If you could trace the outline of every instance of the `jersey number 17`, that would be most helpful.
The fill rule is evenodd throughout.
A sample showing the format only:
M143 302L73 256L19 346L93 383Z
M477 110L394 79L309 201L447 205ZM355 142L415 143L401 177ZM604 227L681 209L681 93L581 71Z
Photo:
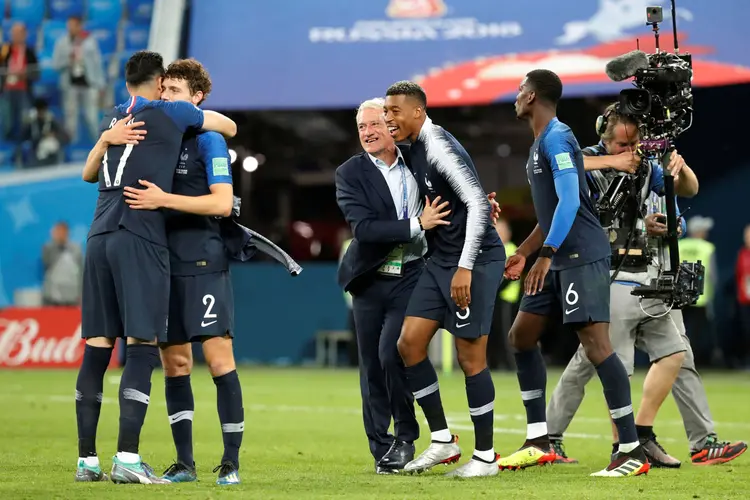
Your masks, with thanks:
M102 162L102 167L105 185L105 187L120 186L122 180L122 176L128 159L133 149L133 145L131 144L126 145L117 165L114 182L112 182L109 170L109 163L108 152L105 152ZM118 119L114 118L110 124L110 128L113 127L117 120ZM135 119L131 119L127 124L129 125L133 123Z

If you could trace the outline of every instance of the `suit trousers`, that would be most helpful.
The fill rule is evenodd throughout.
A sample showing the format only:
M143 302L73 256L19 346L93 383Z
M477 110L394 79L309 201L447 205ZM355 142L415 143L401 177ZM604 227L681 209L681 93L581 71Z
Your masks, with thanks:
M405 263L401 277L376 276L372 283L353 293L353 309L359 356L360 383L364 426L370 450L376 462L387 452L394 440L394 436L388 430L393 419L395 437L406 442L415 442L419 436L419 426L415 416L414 399L409 389L404 366L397 349L397 344L409 299L424 266L422 259Z

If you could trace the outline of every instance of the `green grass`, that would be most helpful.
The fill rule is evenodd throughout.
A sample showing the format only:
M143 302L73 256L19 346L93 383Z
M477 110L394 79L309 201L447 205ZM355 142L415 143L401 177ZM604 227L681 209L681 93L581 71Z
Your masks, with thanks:
M0 499L106 499L159 498L204 499L237 497L266 499L281 498L309 499L314 498L442 498L446 499L509 498L601 499L606 498L717 499L750 498L750 453L722 466L698 467L690 465L685 434L671 396L659 415L656 430L667 450L684 461L680 470L654 470L646 477L623 479L589 478L589 473L607 466L611 439L599 382L592 381L586 400L570 430L566 450L582 464L503 473L493 478L469 480L446 479L439 475L448 468L439 468L420 476L375 476L362 427L358 381L356 371L240 368L245 404L245 435L241 455L243 484L237 487L217 487L211 469L220 462L222 448L213 384L206 370L199 370L192 376L196 403L194 441L199 483L159 486L115 485L111 483L79 484L73 482L77 451L73 392L77 373L70 371L0 371ZM746 373L705 375L704 379L720 438L750 439L750 376ZM514 374L494 374L496 389L496 451L507 455L522 443L525 432L525 416ZM150 408L142 435L141 455L160 472L172 462L174 454L164 401L162 376L155 374ZM462 375L441 377L441 391L451 427L460 434L465 463L473 449L473 440ZM120 372L110 372L105 383L105 402L99 427L98 447L103 467L109 470L116 443L118 420L117 393ZM640 401L641 373L633 379L634 401ZM550 392L560 373L549 372ZM424 437L416 446L419 453L426 445ZM422 433L429 436L425 424Z

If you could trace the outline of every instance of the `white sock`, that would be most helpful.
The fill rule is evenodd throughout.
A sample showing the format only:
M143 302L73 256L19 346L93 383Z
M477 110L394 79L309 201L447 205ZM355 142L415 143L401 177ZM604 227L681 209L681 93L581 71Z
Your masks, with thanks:
M91 457L79 457L79 462L83 461L86 466L91 467L99 467L99 461L98 456L93 456Z
M431 432L431 440L440 442L444 443L448 443L452 441L452 436L449 429L443 429L435 432Z
M123 452L117 452L116 456L118 460L124 463L129 464L135 464L141 461L141 457L137 453Z
M527 439L529 440L537 438L548 434L547 423L545 422L539 422L527 424Z
M620 452L627 453L633 450L640 444L637 440L636 442L628 443L619 443L619 447L618 451Z
M475 449L472 455L486 462L490 462L490 463L495 461L496 455L493 448L488 450L480 451Z

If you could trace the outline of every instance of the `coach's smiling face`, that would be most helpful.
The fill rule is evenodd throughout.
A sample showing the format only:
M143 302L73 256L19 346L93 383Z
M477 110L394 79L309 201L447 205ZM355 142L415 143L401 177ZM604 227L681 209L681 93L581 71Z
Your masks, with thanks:
M390 146L394 146L394 142L390 135L386 126L383 109L365 108L360 113L357 118L357 122L359 137L362 147L367 153L377 156Z

